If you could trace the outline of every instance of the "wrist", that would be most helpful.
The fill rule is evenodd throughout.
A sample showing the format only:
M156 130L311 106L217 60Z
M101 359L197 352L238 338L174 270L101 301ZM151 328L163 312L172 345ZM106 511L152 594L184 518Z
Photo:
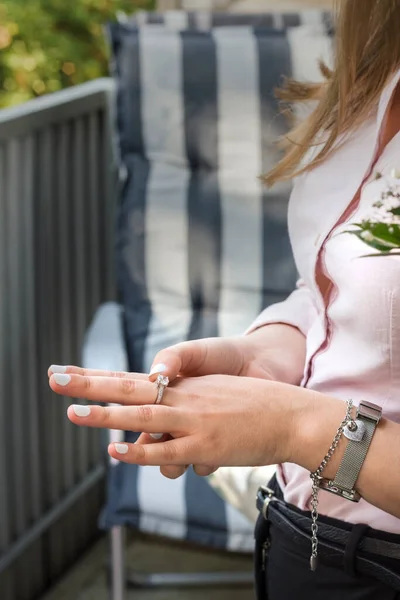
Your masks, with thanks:
M271 436L266 438L267 448L270 448L271 437L274 440L274 454L271 460L267 452L269 464L273 462L277 464L286 463L295 463L303 466L304 459L303 452L303 446L311 436L308 420L313 413L313 400L308 390L292 385L274 381L267 381L262 383L262 399L269 398L268 409L263 411L266 422L262 429L266 431L271 431Z
M243 338L247 347L247 357L249 361L257 362L271 374L270 379L292 385L299 385L303 377L305 361L306 343L304 335L296 328L290 325L279 323L271 323L263 326L252 332Z
M304 397L301 409L295 410L293 421L293 442L290 448L290 461L312 472L318 468L327 452L345 415L346 406L343 401L322 395L316 392L304 389ZM323 476L327 478L334 478L343 456L346 445L346 439L342 437L332 457L323 472Z

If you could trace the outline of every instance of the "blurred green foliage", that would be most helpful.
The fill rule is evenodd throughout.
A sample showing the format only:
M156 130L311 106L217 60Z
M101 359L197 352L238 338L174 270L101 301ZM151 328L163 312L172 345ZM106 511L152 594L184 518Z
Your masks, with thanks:
M154 8L154 0L71 0L0 0L0 107L16 104L41 95L106 75L108 71L108 56L103 27L106 22L115 18L118 12L130 14L139 9L150 10Z

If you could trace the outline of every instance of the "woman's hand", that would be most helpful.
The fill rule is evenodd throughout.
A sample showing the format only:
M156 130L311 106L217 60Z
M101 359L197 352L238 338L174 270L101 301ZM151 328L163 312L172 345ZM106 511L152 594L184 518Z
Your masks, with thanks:
M274 324L260 328L249 335L232 338L212 338L186 342L170 347L158 353L151 368L150 380L154 381L160 373L168 376L171 382L177 377L191 377L214 374L222 374L286 382L296 384L300 381L304 364L305 348L305 338L296 328L282 324ZM162 465L160 469L164 476L174 479L184 474L188 465ZM137 378L147 379L147 376L129 373L91 371L96 376L128 379ZM207 476L215 470L215 466L195 464L194 469L198 475ZM137 443L148 444L155 442L148 433L143 433ZM76 367L68 367L68 373L87 374L83 370ZM49 370L49 377L59 367L52 366ZM161 438L165 441L171 437L166 434Z
M155 357L150 373L150 380L154 381L159 373L167 375L171 381L179 375L183 377L194 377L213 374L221 374L259 378L297 384L300 380L303 372L305 356L305 338L297 329L291 326L282 324L272 324L260 328L249 335L227 338L210 338L184 342L160 351Z
M144 375L130 374L126 377L99 376L75 367L69 367L50 376L50 387L62 396L82 397L101 402L114 402L122 406L101 407L96 405L69 407L68 416L74 424L93 427L152 432L171 431L171 439L164 438L158 443L110 444L109 454L120 461L144 465L162 465L201 464L219 466L244 465L248 466L292 462L311 472L316 470L331 444L345 413L344 401L301 387L258 379L229 376L206 376L195 378L180 378L165 390L162 404L154 405L158 388ZM383 417L376 431L357 483L357 488L363 499L400 519L400 469L386 469L390 457L400 456L400 425ZM343 436L323 473L327 479L334 478L343 456L347 441Z
M110 444L109 454L120 461L142 465L170 465L197 464L219 466L261 465L272 464L288 461L292 455L292 445L296 433L295 414L300 416L302 409L301 402L294 407L288 392L285 400L276 401L275 390L278 384L258 379L219 375L190 378L179 378L169 387L165 389L162 404L154 405L158 386L146 380L143 375L134 374L125 378L84 374L78 367L70 367L65 374L53 374L50 378L50 386L58 394L80 398L84 397L91 401L116 403L121 406L71 406L68 410L68 416L74 424L94 427L160 433L169 431L171 438L156 443Z
M210 338L181 343L163 350L156 355L150 374L150 380L154 381L160 373L169 377L170 381L174 380L178 375L188 377L212 374L223 374L258 378L298 384L302 376L305 358L305 338L297 328L283 324L272 324L260 328L249 335L232 338ZM162 475L174 479L184 474L187 469L187 465L163 465L161 469ZM201 476L207 476L216 470L212 466L202 465L194 465L195 472ZM144 433L139 439L139 443L147 443L150 437Z
M241 376L250 376L273 380L276 376L272 365L261 355L256 356L253 350L252 339L243 336L232 338L210 338L184 342L162 350L156 356L150 371L149 379L154 382L159 374L167 375L172 382L177 376L190 377L213 374L221 374ZM186 472L188 465L162 465L159 470L166 478L176 479ZM192 465L196 473L200 476L208 476L216 470L213 465ZM148 443L150 437L146 434L142 434L139 438L138 443Z

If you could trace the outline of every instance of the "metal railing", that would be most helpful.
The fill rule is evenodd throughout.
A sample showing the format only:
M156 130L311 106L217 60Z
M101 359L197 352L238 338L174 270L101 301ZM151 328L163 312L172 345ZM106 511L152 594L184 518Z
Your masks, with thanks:
M0 112L0 532L0 600L28 600L37 596L59 575L97 533L96 521L103 497L103 467L98 432L75 428L65 417L66 400L55 397L48 388L47 369L50 363L79 363L83 336L97 305L114 297L112 237L114 172L110 148L109 108L113 85L109 79L102 79Z

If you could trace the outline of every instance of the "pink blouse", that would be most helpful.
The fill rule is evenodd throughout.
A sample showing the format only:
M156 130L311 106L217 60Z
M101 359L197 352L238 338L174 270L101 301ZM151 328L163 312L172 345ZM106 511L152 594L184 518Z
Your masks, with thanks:
M385 179L393 169L400 170L400 133L393 138L381 155L377 157L378 142L392 97L400 78L400 69L383 92L375 115L356 132L323 164L296 180L289 206L289 230L294 256L301 279L296 290L283 302L273 305L261 313L250 330L269 323L286 323L298 327L306 336L307 355L302 386L345 400L351 398L356 406L362 399L382 405L384 417L400 423L400 258L395 256L374 258L361 257L372 250L355 236L343 232L370 212L373 202L379 199L381 191L388 185ZM320 514L355 523L367 523L373 528L400 534L400 520L362 500L356 504L321 490L320 497ZM286 500L304 510L310 510L311 483L308 471L294 464L282 464L278 470L278 478ZM315 279L318 268L333 282L329 292L323 297ZM400 456L397 464L392 463L388 468L400 468ZM380 179L374 178L377 170L385 176ZM361 193L357 201L352 202L361 186Z

